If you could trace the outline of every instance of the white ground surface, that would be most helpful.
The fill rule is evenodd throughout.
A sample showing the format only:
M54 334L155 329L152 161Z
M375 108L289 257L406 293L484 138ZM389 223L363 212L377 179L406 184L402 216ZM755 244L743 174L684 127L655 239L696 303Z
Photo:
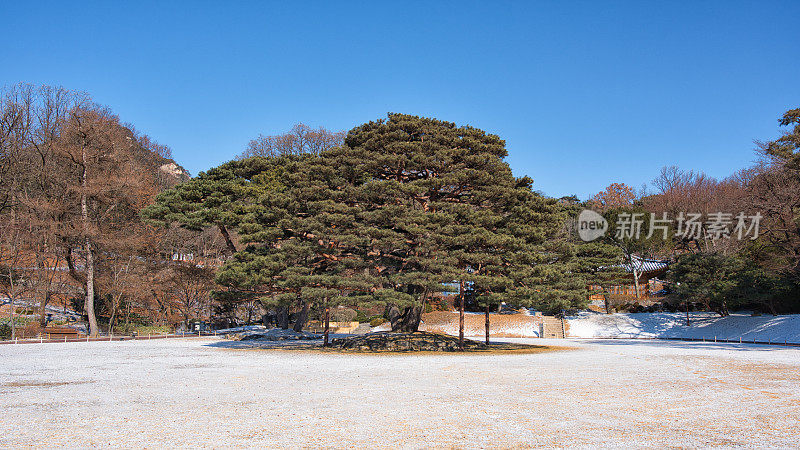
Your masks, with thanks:
M570 350L535 354L348 355L276 350L244 350L219 347L227 344L211 339L187 339L0 346L0 448L27 446L48 447L120 446L125 447L269 447L286 446L433 447L586 446L636 447L651 446L751 446L796 447L800 441L800 349L752 345L669 342L530 340L519 341L568 345Z
M748 313L735 313L722 318L716 313L690 312L690 326L686 327L686 313L647 313L605 314L586 312L568 319L570 336L587 338L606 337L683 337L714 340L715 335L718 339L747 340L800 343L800 315L796 314L774 316L770 315L754 316Z

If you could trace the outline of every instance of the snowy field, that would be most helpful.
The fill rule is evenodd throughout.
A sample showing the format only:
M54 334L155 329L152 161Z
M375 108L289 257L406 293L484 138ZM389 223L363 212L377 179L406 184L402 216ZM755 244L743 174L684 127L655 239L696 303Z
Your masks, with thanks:
M0 447L164 447L391 446L408 447L613 446L751 446L796 447L800 441L800 349L753 345L635 341L512 340L570 346L567 350L530 354L351 355L293 351L229 349L223 340L193 339L0 346Z
M722 339L737 340L741 337L745 341L754 339L759 342L800 343L800 314L774 316L770 315L755 316L747 313L735 313L723 318L714 313L700 312L690 312L691 326L686 327L686 313L632 313L606 314L587 312L568 319L570 336L585 338L614 337L632 338L637 337L674 337L704 339Z

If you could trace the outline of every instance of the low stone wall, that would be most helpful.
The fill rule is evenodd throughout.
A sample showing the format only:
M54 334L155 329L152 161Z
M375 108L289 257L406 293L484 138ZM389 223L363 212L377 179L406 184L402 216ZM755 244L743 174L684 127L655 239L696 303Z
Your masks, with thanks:
M553 316L531 315L521 313L517 314L490 313L490 337L538 337L563 338L561 320ZM422 318L423 322L420 327L420 331L426 331L454 335L458 335L459 319L459 312L439 311L423 314ZM465 313L465 322L464 327L466 336L483 336L485 332L485 315L481 313ZM563 326L568 330L568 323L564 322ZM542 330L544 330L544 336L541 336Z
M359 322L329 322L329 333L340 333L347 334L351 333L359 326ZM323 321L308 321L303 331L308 331L314 333L323 333L325 328Z
M542 320L541 316L535 316L519 314L504 314L490 313L490 336L499 337L538 337ZM453 335L458 335L459 317L458 312L437 311L423 314L420 330ZM464 328L466 336L481 336L485 334L485 315L478 313L466 313Z

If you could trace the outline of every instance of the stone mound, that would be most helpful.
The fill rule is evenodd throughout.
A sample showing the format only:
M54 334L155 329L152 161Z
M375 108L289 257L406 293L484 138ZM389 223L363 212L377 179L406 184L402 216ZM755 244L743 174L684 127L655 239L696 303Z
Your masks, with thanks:
M458 338L453 336L426 332L410 332L406 333L384 332L376 332L363 335L340 338L336 338L331 341L331 347L338 349L349 351L376 352L384 351L391 352L414 351L443 351L452 352L459 351ZM490 348L484 343L464 339L464 350L480 350Z
M304 332L296 332L290 329L273 328L265 331L248 331L228 335L228 338L232 340L243 341L255 340L262 341L276 341L299 340L317 340L322 339L322 335Z

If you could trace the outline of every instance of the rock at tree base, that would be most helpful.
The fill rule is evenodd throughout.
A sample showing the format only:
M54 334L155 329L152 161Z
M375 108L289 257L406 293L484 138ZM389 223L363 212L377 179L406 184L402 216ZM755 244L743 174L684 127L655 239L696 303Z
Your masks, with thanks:
M331 341L331 347L343 350L352 351L374 352L385 351L391 352L410 351L443 351L452 352L459 351L458 338L447 335L424 332L403 333L385 332L377 332L364 335L341 338L336 338ZM489 349L485 343L464 339L464 350Z

